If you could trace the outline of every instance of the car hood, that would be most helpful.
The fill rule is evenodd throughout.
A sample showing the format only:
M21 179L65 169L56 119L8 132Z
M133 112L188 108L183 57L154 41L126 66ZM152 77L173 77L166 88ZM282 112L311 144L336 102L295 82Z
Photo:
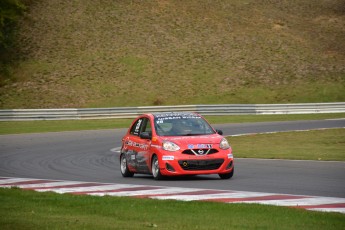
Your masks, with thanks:
M179 145L180 146L197 145L200 144L219 144L221 140L223 137L222 136L217 134L212 134L214 135L209 135L191 136L182 136L165 138L164 140L171 141Z

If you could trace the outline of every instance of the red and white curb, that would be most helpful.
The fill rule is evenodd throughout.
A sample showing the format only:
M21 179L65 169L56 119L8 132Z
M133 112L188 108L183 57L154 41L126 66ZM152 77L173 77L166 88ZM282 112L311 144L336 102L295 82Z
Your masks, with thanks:
M18 187L27 190L34 190L40 192L51 191L49 192L76 194L80 195L111 196L127 196L143 198L148 198L164 200L171 199L185 201L207 201L227 203L252 203L293 207L316 211L335 212L339 212L345 214L345 198L293 195L286 194L264 193L226 190L201 189L142 185L120 184L89 182L67 181L23 178L16 178L0 177L0 187L5 188Z

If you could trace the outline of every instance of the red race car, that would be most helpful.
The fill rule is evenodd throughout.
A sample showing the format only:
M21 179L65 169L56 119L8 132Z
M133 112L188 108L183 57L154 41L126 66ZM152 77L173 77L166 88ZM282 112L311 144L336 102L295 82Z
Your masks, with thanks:
M124 177L132 177L135 173L148 174L152 174L154 178L158 180L164 178L164 176L190 175L205 174L218 174L221 179L228 179L232 177L234 173L234 161L231 147L226 139L222 136L222 131L213 129L203 117L195 113L179 112L162 113L144 114L135 119L131 126L122 140L122 145L120 157L120 164L121 172Z

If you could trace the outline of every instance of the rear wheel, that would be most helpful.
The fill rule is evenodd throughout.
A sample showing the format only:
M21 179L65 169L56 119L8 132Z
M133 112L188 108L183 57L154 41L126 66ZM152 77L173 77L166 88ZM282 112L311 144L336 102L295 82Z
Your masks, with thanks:
M152 174L155 180L159 180L163 178L162 174L160 172L159 164L158 159L156 155L154 155L152 159L151 166Z
M127 160L124 154L122 154L120 158L120 165L121 173L123 177L133 177L134 173L130 172L128 168L127 161Z
M234 171L234 167L230 173L220 174L218 174L221 179L229 179L233 177Z

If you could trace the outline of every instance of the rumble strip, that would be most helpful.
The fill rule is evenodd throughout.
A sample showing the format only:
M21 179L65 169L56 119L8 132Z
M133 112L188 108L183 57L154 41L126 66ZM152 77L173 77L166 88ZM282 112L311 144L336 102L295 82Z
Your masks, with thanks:
M27 190L34 190L40 192L50 191L62 194L63 193L102 196L106 195L113 196L127 196L143 198L148 198L165 200L169 199L187 201L206 201L228 203L254 203L272 205L293 207L316 211L335 212L339 212L345 214L345 198L311 196L282 194L249 192L245 191L203 189L155 186L137 185L88 182L49 180L42 179L16 178L0 177L0 187L4 188L17 187Z

